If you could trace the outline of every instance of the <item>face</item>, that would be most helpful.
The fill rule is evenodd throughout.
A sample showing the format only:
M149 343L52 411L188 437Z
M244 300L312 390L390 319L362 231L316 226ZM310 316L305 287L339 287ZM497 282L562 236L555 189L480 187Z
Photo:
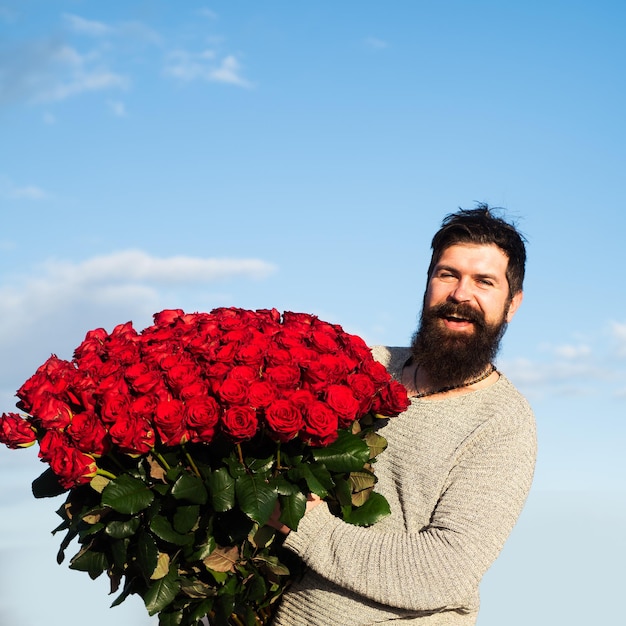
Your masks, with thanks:
M429 279L419 328L413 338L412 351L415 362L427 372L431 380L441 386L462 383L481 374L493 360L499 348L500 341L522 298L521 293L511 298L506 273L508 259L502 250L494 245L456 244L444 250Z
M506 274L509 259L497 245L457 244L445 249L434 268L429 279L424 301L425 310L444 303L464 304L461 309L479 312L488 326L503 321L510 322L521 303L522 293L518 293L509 301L509 286ZM452 333L473 333L476 327L470 315L454 314L441 319L441 325Z

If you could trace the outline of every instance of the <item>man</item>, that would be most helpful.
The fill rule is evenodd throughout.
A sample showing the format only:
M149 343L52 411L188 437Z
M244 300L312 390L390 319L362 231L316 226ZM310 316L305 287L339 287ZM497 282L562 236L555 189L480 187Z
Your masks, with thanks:
M516 389L493 365L501 337L521 302L526 254L523 239L515 228L481 205L473 210L462 210L445 218L432 243L433 250L420 324L410 348L374 348L373 353L406 388L411 400L410 408L380 429L389 446L376 462L377 489L390 503L391 515L369 528L354 527L331 515L326 505L313 498L296 532L285 528L285 546L301 557L308 568L302 580L295 582L283 599L274 622L275 626L366 626L382 624L417 624L425 626L468 626L475 623L479 609L479 582L499 553L519 515L531 485L536 455L535 423L531 409Z

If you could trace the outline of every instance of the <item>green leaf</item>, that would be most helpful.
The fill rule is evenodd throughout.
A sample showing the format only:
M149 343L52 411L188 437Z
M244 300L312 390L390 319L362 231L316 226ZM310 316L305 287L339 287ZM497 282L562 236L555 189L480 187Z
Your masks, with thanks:
M119 572L123 572L128 562L128 547L131 539L125 538L123 539L118 539L110 542L111 554L114 566ZM112 573L109 570L109 575Z
M305 494L298 492L288 496L281 496L280 499L281 511L280 520L292 530L297 530L300 521L304 515L306 510L306 504L307 500Z
M207 557L216 547L216 542L214 537L208 536L205 543L198 547L194 551L189 554L187 560L191 562L200 561Z
M274 509L278 495L275 490L270 487L263 478L257 475L248 475L238 476L235 482L235 490L238 504L242 511L251 519L261 525L266 523L269 519Z
M68 491L60 485L57 475L49 468L32 482L32 492L35 498L55 497Z
M188 473L184 473L179 476L172 488L172 495L178 500L186 500L195 504L204 504L207 500L207 491L201 479L194 475Z
M277 531L273 528L267 525L260 526L256 525L255 526L248 536L248 540L254 548L266 548L275 541Z
M352 510L348 515L344 517L345 521L352 524L360 526L368 526L374 524L383 518L390 514L390 508L386 499L380 494L376 492L372 492L366 502L359 507Z
M137 542L137 561L140 569L145 578L149 578L156 568L158 560L158 547L155 539L149 532L141 532L138 537Z
M130 537L135 534L140 524L140 519L136 517L123 521L119 520L115 520L108 523L105 528L105 533L112 538L119 539Z
M173 526L176 531L183 534L190 532L198 524L200 507L197 505L192 505L190 506L181 506L175 511L173 522Z
M367 432L363 438L370 450L370 459L372 459L385 450L387 446L387 440L381 435L375 432Z
M170 605L176 597L180 589L180 582L178 578L177 568L173 565L166 576L156 581L146 592L143 597L145 605L150 616L155 615Z
M272 573L276 575L285 576L289 575L290 573L289 569L282 563L279 560L277 556L263 555L262 554L254 558L254 562L262 562L267 569Z
M84 549L79 552L71 561L69 565L70 569L87 572L91 579L96 579L101 573L107 569L109 565L108 560L105 554L101 552L97 552L89 549Z
M159 621L158 626L182 626L183 622L183 610L175 610L170 612L164 611L159 612Z
M210 475L207 480L211 495L211 502L216 512L225 512L232 509L235 504L235 480L229 473L227 469L222 467L217 470Z
M312 474L322 487L324 489L328 491L332 490L334 486L334 481L332 475L324 465L320 463L311 463L306 466L310 469ZM325 497L323 494L319 497Z
M102 493L102 504L108 506L121 513L130 514L135 514L147 508L152 502L154 498L154 494L150 491L144 482L127 474L123 474L109 483Z
M212 610L214 602L213 598L209 598L201 603L196 604L190 615L193 624L193 619L199 620L206 615Z
M289 470L287 475L290 480L298 483L302 480L305 481L309 492L314 493L324 499L328 495L328 491L321 482L320 482L312 471L310 465L303 463Z
M352 504L352 493L350 484L349 480L341 478L336 481L335 495L339 503L343 507L347 507L351 508Z
M285 475L281 473L277 476L272 478L269 483L273 489L275 489L279 495L288 496L301 491L297 484L287 479Z
M193 542L193 535L189 534L183 534L176 532L169 521L164 516L156 516L150 523L150 529L159 538L175 545L183 546Z
M275 460L274 454L266 459L259 459L252 457L251 458L245 457L245 463L247 467L250 472L260 474L264 474L270 472L274 464Z
M361 438L345 430L340 430L338 438L334 443L327 447L323 448L316 448L312 449L312 453L315 460L324 464L327 469L332 472L344 473L361 470L368 461L370 456L369 447Z

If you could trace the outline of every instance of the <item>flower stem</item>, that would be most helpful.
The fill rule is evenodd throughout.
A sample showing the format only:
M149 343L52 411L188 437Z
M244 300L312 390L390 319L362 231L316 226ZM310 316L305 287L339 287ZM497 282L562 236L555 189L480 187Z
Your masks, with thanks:
M106 470L99 468L98 467L96 474L99 475L112 479L112 480L117 478L118 477L114 474Z
M237 443L236 446L238 457L240 463L245 466L241 447L240 443Z
M153 448L151 451L154 456L161 465L167 472L171 469L170 466L162 455L158 451Z
M187 459L194 473L200 478L201 476L200 472L198 468L193 459L184 445L182 447L184 451L185 456Z

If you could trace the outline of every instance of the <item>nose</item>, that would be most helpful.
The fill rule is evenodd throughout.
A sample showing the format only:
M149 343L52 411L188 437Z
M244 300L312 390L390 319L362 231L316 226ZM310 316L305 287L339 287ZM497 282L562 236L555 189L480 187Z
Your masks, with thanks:
M453 289L449 295L449 299L455 302L467 302L471 300L471 292L470 285L469 281L464 278L460 278L457 282Z

